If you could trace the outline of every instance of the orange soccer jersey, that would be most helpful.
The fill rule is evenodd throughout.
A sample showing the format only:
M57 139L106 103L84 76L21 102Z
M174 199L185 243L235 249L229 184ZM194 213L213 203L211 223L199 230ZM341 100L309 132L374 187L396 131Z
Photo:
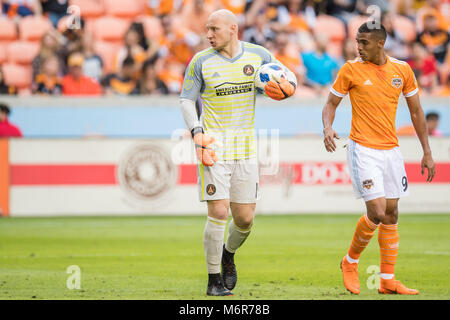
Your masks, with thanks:
M398 146L398 140L396 135L395 120L399 96L401 92L407 97L412 96L418 92L418 86L411 67L407 63L388 56L386 64L379 66L370 62L366 62L359 58L346 62L340 70L330 92L342 98L349 92L352 108L352 119L350 139L366 147L377 149L390 149Z

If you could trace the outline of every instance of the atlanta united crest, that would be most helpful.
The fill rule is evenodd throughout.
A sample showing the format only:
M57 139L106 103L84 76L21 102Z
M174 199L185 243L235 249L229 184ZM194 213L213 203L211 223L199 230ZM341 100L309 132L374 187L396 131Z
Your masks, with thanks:
M243 67L243 73L248 76L249 76L253 75L254 71L254 67L252 65L248 64Z
M216 190L216 188L214 184L208 184L206 188L206 190L207 194L211 196L211 195L215 194Z

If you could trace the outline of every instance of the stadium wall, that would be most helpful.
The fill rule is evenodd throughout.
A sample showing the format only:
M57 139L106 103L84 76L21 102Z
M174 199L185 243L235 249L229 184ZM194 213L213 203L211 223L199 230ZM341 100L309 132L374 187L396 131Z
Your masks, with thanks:
M10 118L11 122L17 124L21 129L25 137L34 138L77 138L89 136L140 138L170 138L174 131L185 126L179 107L179 97L103 97L99 98L21 97L2 96L0 101L9 103L13 110ZM256 129L279 129L279 134L284 137L303 135L322 135L322 127L321 114L326 97L318 99L296 99L292 98L281 102L277 102L258 95L256 106ZM421 101L425 112L430 111L437 111L441 117L439 128L444 135L450 136L450 105L447 98L440 98L422 97ZM351 112L349 100L347 96L341 104L337 112L334 127L340 135L347 136L350 130ZM411 124L410 115L404 98L400 98L396 122L397 128Z
M110 138L72 139L18 139L0 140L0 204L3 214L15 217L27 216L118 215L187 215L206 214L206 204L198 202L198 197L195 158L191 140L180 131L178 136L174 136L170 139L114 139ZM258 142L261 175L260 182L260 199L257 204L257 214L332 213L360 213L364 211L363 200L354 200L345 159L345 141L341 141L337 152L331 155L325 151L320 137L278 138L276 132L259 132ZM430 142L437 165L437 174L432 184L425 183L426 178L420 174L421 147L417 138L401 138L400 147L405 160L411 195L400 201L400 212L417 213L450 213L450 138L431 138Z

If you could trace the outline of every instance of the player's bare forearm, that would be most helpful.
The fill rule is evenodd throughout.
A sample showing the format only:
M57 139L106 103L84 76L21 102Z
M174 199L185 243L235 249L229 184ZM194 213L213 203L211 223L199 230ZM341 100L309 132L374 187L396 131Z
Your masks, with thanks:
M322 112L322 116L324 139L324 143L325 147L328 152L334 152L336 149L336 145L334 141L335 138L339 138L337 134L332 127L335 117L336 110L342 98L338 97L334 94L330 93L327 101L324 107Z
M421 163L421 172L423 176L425 168L428 170L427 182L431 182L434 177L436 173L435 164L431 153L431 149L429 145L427 129L426 121L424 113L422 108L420 102L418 94L414 95L414 96L406 98L407 103L409 108L413 125L422 147L423 151L423 157Z
M428 138L427 128L425 116L422 108L420 104L419 95L417 94L413 96L406 99L410 112L411 118L414 128L422 146L423 152L425 154L431 154L431 150L429 145Z

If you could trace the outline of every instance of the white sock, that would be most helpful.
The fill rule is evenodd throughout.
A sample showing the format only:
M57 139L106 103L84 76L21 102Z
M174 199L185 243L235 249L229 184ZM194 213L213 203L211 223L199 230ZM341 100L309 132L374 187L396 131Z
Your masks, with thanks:
M221 220L213 218L208 216L204 231L203 240L208 273L211 274L215 274L220 273L220 266L224 239L225 227L227 220Z
M386 280L391 279L395 278L394 277L394 274L381 273L380 276L381 278Z
M353 259L347 254L346 258L349 263L359 263L359 259Z
M235 253L236 250L244 243L246 239L249 235L251 230L251 226L246 229L242 229L238 227L235 225L233 220L231 220L231 221L228 228L228 236L226 242L225 247L228 252Z

